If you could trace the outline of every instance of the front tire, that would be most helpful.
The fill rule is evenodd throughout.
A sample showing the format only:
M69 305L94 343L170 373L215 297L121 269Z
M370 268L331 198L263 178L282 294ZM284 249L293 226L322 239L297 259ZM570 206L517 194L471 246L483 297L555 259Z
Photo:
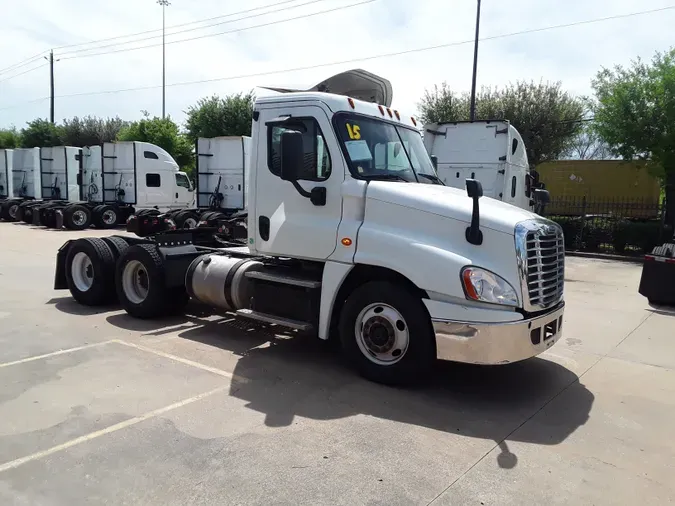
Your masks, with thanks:
M165 282L165 276L163 260L156 246L151 244L140 244L129 247L121 256L116 265L115 284L118 298L124 310L133 317L144 319L155 318L172 314L179 312L185 305L189 299L183 287L167 288Z
M75 241L70 248L66 260L66 279L68 287L73 298L83 305L92 306L99 306L114 300L115 295L113 279L115 260L112 252L106 242L98 238L83 238Z
M351 364L363 377L375 382L390 385L408 385L420 383L425 380L432 369L436 358L435 336L429 315L420 297L394 283L383 281L371 281L357 288L347 299L340 315L339 328L340 338L344 353Z

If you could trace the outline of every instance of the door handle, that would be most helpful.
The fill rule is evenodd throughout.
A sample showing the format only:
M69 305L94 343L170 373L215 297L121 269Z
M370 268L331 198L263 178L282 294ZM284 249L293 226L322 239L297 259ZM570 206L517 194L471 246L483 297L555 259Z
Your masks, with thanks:
M176 192L175 197L178 198L178 193L177 194Z

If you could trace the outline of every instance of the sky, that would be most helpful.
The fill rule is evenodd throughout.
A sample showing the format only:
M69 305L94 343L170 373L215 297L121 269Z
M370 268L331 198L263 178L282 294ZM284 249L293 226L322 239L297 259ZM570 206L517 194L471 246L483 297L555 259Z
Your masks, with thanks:
M470 90L477 0L249 0L245 3L228 0L172 0L166 10L166 113L182 125L186 109L204 97L252 90L259 96L271 93L256 87L265 86L308 88L330 76L349 69L361 68L391 80L393 88L393 106L407 114L417 114L419 101L426 90L445 81L454 91ZM49 66L40 53L54 49L55 120L90 115L136 120L142 117L142 111L162 116L162 7L154 0L43 0L16 2L0 16L0 127L24 127L27 121L49 115ZM478 86L501 86L520 80L561 81L565 89L576 95L591 94L591 80L600 68L628 64L637 57L647 59L675 44L671 31L675 23L675 8L654 13L588 23L582 22L674 6L675 0L482 0L478 73ZM3 70L39 55L28 64ZM133 37L107 39L150 31Z

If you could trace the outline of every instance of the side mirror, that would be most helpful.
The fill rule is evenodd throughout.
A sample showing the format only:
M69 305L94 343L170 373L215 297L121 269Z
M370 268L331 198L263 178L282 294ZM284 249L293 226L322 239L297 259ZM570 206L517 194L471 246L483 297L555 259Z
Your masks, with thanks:
M393 155L396 159L399 155L401 150L401 144L397 142L394 146L393 153Z
M470 198L475 199L481 198L483 195L483 191L481 182L475 179L466 179L466 183L467 193Z
M540 180L540 174L535 170L531 170L531 172L530 172L533 179L534 185L535 186L537 186L539 184Z
M550 203L550 194L548 190L542 189L535 189L533 193L534 201L537 203L542 204L546 204Z
M433 166L436 171L438 170L438 160L437 156L433 155L431 155L430 158Z
M297 181L299 174L304 162L304 158L303 137L301 133L296 131L286 131L281 134L280 151L280 157L281 161L280 174L281 179L287 181Z

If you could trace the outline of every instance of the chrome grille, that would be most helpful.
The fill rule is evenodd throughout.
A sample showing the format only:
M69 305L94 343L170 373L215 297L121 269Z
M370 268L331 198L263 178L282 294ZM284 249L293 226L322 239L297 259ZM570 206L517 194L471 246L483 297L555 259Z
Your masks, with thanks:
M519 224L516 228L516 236L518 259L525 309L531 311L536 311L549 308L557 304L563 298L564 284L564 240L562 229L556 224L547 220L534 220Z

